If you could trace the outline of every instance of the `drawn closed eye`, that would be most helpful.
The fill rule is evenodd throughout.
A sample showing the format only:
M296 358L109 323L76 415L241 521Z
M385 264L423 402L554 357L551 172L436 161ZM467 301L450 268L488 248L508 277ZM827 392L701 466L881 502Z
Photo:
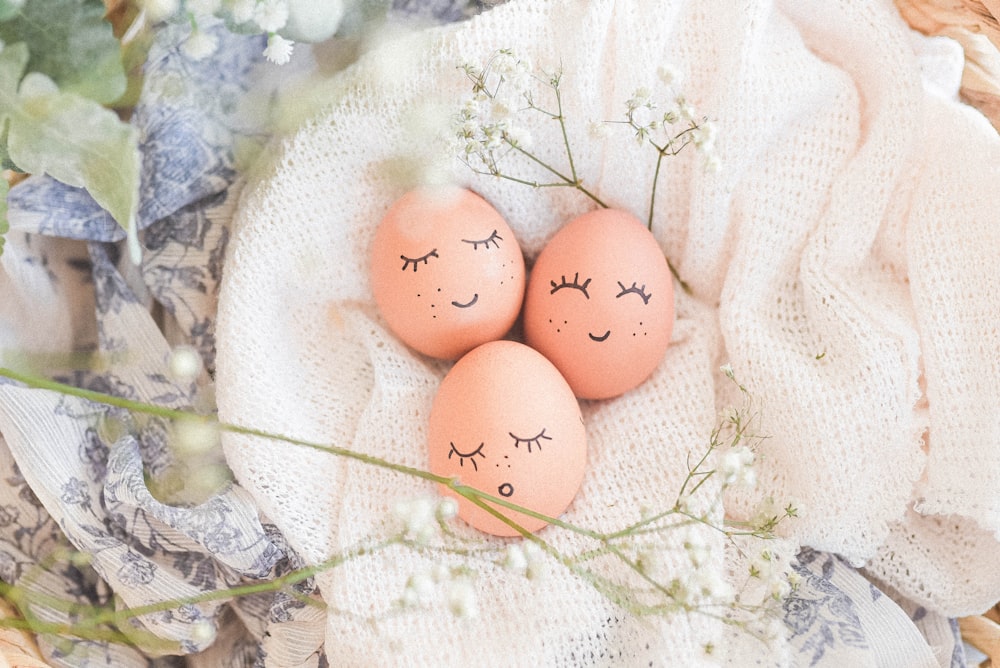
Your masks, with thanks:
M475 470L478 471L478 465L475 459L476 456L486 459L482 451L485 443L480 443L476 449L468 453L463 453L459 451L453 442L450 443L451 448L448 455L448 459L451 459L453 454L459 456L459 463L461 467L464 467L464 461L469 460Z
M581 291L585 297L589 300L589 293L587 289L592 279L588 278L581 284L579 280L579 273L575 273L572 280L567 280L565 275L561 276L561 282L557 284L554 280L550 281L552 288L549 294L553 294L558 291L565 288L572 288Z
M630 287L626 288L624 284L619 281L618 284L621 289L620 293L616 295L616 298L620 298L630 293L636 294L642 299L644 304L648 304L651 297L651 294L646 293L645 288L646 288L645 284L638 288L635 281Z
M483 240L474 240L462 239L461 241L473 245L473 250L477 250L481 244L484 248L489 249L491 244L496 248L499 248L499 241L504 240L495 229L488 238Z
M529 438L523 438L519 437L512 432L508 432L510 436L514 439L514 446L518 447L522 444L526 444L529 453L532 453L532 444L540 450L541 450L541 440L551 440L553 439L545 434L546 429L544 427L536 436Z
M416 272L419 264L422 263L426 265L431 257L439 258L436 247L428 253L418 258L410 258L404 255L400 255L400 257L404 262L401 270L406 271L408 267L412 266L413 271Z

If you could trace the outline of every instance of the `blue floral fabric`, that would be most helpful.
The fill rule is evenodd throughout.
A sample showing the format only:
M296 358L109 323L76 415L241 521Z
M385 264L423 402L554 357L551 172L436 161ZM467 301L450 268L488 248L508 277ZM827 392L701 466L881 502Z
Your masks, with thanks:
M218 51L212 62L195 63L178 48L190 27L171 24L160 31L148 57L142 98L131 120L141 132L142 175L138 221L145 253L137 270L120 257L124 231L82 189L66 186L46 176L32 176L9 194L10 246L7 261L22 261L23 270L43 274L56 294L74 295L81 284L89 286L94 330L92 340L77 340L77 349L111 362L106 370L52 369L55 378L87 389L172 408L197 407L201 390L195 383L177 383L165 373L170 349L161 322L170 318L180 340L196 347L211 374L214 354L214 310L226 246L238 141L261 143L266 137L262 126L240 111L240 102L252 86L253 67L260 67L264 38L237 36L217 25ZM163 503L150 489L184 463L169 446L171 424L164 418L138 418L125 411L46 391L22 389L8 383L0 387L0 470L5 472L0 492L0 577L41 601L47 595L89 606L113 606L116 599L132 608L273 579L302 564L241 488L229 482L197 505ZM72 640L40 633L38 642L50 664L60 666L165 664L157 655L215 657L208 665L264 665L264 638L274 624L293 623L315 586L309 578L295 585L298 598L286 592L183 605L141 616L127 643L99 638ZM56 625L74 622L74 612L36 604L24 609Z
M71 641L55 633L38 635L45 657L53 666L267 666L273 645L294 638L301 666L324 666L325 621L311 577L285 590L162 608L158 602L271 581L304 564L239 486L229 481L199 502L168 503L153 492L188 464L171 449L171 425L165 418L136 416L124 410L50 392L0 382L0 580L31 593L33 603L23 609L57 627L77 620L75 607L46 605L49 596L81 606L150 607L129 629L129 644L95 634ZM165 329L200 352L209 380L213 371L215 306L229 234L228 219L238 193L237 144L264 144L267 126L240 110L262 60L263 38L234 35L219 25L212 30L220 45L211 59L193 62L178 48L191 27L179 23L161 28L148 56L142 98L131 120L141 132L142 179L138 219L144 249L141 265L134 269L121 255L124 232L86 192L37 175L14 188L9 195L10 245L5 262L18 263L18 274L51 287L48 303L85 312L72 317L88 324L73 335L73 353L93 353L105 366L56 365L47 372L75 386L171 408L204 410L208 383L177 382L165 372L171 348ZM889 598L835 556L806 550L796 568L803 582L784 605L784 620L801 666L869 665L881 637L873 625L874 609L909 622ZM396 0L397 11L438 20L458 20L490 3ZM960 641L949 652L951 667L965 665Z

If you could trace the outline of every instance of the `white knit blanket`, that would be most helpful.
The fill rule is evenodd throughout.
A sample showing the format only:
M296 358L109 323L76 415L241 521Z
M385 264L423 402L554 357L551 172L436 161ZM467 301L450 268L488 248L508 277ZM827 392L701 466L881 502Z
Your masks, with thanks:
M645 217L654 158L617 126L601 139L588 132L590 122L622 118L625 102L640 85L667 99L656 72L665 65L678 69L686 98L717 125L718 172L705 171L691 149L663 163L653 231L692 293L676 292L677 321L668 355L649 381L618 399L583 403L591 456L584 486L565 519L603 531L627 525L643 511L670 503L685 473L685 457L706 443L717 414L733 397L717 368L728 362L761 406L763 442L757 490L731 503L735 514L762 496L796 500L803 509L790 534L797 543L842 555L889 589L947 616L980 612L1000 598L997 539L1000 534L1000 269L996 184L1000 182L1000 139L983 117L956 100L961 53L910 32L888 1L841 0L723 3L648 0L514 1L474 19L383 45L334 80L329 106L276 148L273 163L244 191L221 293L218 335L218 400L223 420L356 450L426 469L425 434L429 405L447 366L412 353L388 332L374 307L368 280L368 248L381 214L412 182L398 176L417 161L429 168L432 146L420 124L427 108L457 110L470 85L458 65L508 47L540 68L561 71L567 129L579 175L605 202ZM632 618L563 569L533 581L498 568L479 572L477 620L456 621L444 608L362 622L382 612L435 557L397 549L329 571L317 580L328 605L326 649L334 665L406 659L416 665L444 665L490 656L507 665L572 663L592 649L677 657L676 665L692 665L720 625L696 616L660 622ZM234 435L224 443L234 474L308 562L317 563L390 526L395 501L434 494L434 485L322 453ZM595 205L573 189L535 188L474 175L455 159L450 173L493 203L508 221L530 262L563 222ZM537 152L557 163L564 151L557 122L527 121ZM542 535L571 550L577 539L550 527ZM725 571L721 549L706 568Z

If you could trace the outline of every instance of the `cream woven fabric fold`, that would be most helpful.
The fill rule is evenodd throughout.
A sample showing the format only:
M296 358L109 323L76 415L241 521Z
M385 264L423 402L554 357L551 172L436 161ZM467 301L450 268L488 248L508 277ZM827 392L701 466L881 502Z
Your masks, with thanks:
M618 528L637 518L642 508L669 504L683 476L686 453L705 444L717 412L730 398L716 369L728 361L762 406L764 443L758 494L798 500L805 508L792 536L802 544L842 555L920 603L950 615L978 612L1000 597L1000 570L968 568L996 554L1000 522L1000 329L1000 277L995 260L1000 247L994 192L1000 177L1000 140L984 117L942 94L950 81L921 82L922 40L911 33L888 1L747 2L723 12L699 2L517 0L470 21L403 38L369 54L333 82L330 106L276 148L273 163L244 191L219 305L218 397L222 419L301 438L329 442L423 468L425 423L433 392L448 366L413 354L387 332L373 305L367 278L368 247L379 217L411 183L396 177L418 161L430 166L431 144L419 129L425 109L457 109L469 86L457 65L505 47L552 71L561 64L568 129L579 175L609 203L645 216L654 157L616 129L600 140L587 133L590 121L621 118L625 102L640 85L657 90L659 66L679 68L685 96L718 125L719 172L706 172L692 150L667 161L660 179L654 232L694 294L678 293L674 343L650 381L622 398L583 405L590 442L590 472L566 519L597 529ZM719 626L699 617L655 624L631 618L559 568L538 582L493 569L478 578L480 619L456 622L446 611L389 617L374 627L355 617L380 613L430 559L402 550L345 565L319 578L325 600L343 614L328 613L326 649L336 665L398 659L400 649L413 664L442 665L482 657L503 657L503 664L568 664L594 650L676 657L676 665L696 665L701 644L719 635ZM238 479L308 561L317 562L388 526L394 501L433 493L432 486L321 453L234 435L224 445ZM507 218L530 262L560 224L593 206L572 189L533 189L496 179L476 178L455 160L454 178L480 192ZM563 154L557 123L529 123L537 152L557 163ZM733 499L734 513L754 499ZM573 537L547 535L571 548ZM722 550L710 567L723 572Z

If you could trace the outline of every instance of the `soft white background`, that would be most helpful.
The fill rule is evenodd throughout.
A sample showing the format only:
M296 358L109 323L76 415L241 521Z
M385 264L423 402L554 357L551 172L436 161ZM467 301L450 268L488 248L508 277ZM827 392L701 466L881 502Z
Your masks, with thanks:
M567 520L602 530L635 521L642 507L670 504L683 474L687 452L705 443L718 411L732 398L716 370L728 361L762 407L764 442L760 493L798 501L805 510L792 529L795 542L843 555L907 598L947 615L978 613L1000 598L997 552L1000 421L1000 276L995 263L1000 237L992 194L1000 176L1000 141L983 117L956 102L947 75L924 88L920 64L949 63L955 52L912 35L888 2L603 2L512 2L469 22L387 44L334 81L330 106L277 148L272 166L247 188L240 208L220 303L218 385L222 420L339 445L424 468L426 411L447 365L414 355L386 331L373 305L367 279L368 246L381 213L410 186L413 164L433 165L425 111L457 108L469 89L458 63L485 60L497 48L510 48L550 72L561 65L567 125L580 175L607 202L645 217L653 153L636 147L623 127L598 140L587 133L590 121L621 118L625 102L641 84L665 101L672 94L657 80L657 68L668 64L682 72L682 92L718 125L719 172L706 172L693 150L668 161L660 178L654 232L694 295L678 294L674 341L662 365L646 384L619 399L585 404L591 468ZM403 551L357 563L319 578L325 600L349 613L328 615L327 652L336 664L369 661L375 648L427 665L484 656L572 663L571 653L601 647L676 657L687 666L719 628L696 618L659 623L630 619L578 581L558 571L544 581L530 582L498 570L477 579L482 615L475 622L456 622L445 613L391 618L375 629L348 614L375 614L400 594L407 578L429 560ZM318 453L246 438L230 438L224 447L238 479L308 561L317 561L385 528L395 500L433 493L430 485ZM456 170L455 175L499 208L531 260L560 224L593 205L571 189L533 189ZM529 124L537 151L558 163L563 151L555 122ZM547 530L554 543L575 539ZM734 513L752 501L734 499Z

